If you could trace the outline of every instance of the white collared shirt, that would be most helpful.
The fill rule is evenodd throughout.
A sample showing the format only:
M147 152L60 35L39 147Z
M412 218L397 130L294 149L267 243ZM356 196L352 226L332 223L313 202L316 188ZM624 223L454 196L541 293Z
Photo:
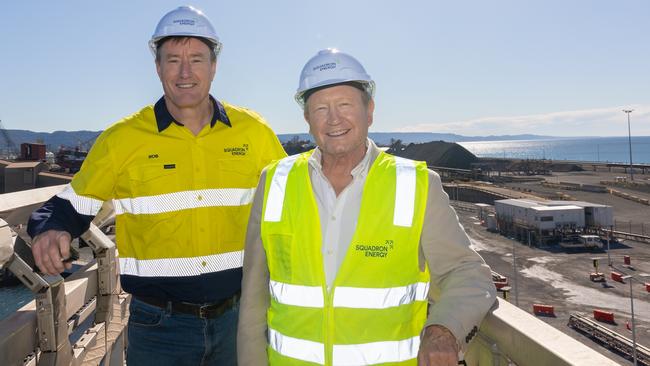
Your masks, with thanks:
M309 172L312 185L318 207L322 236L323 240L322 247L323 264L328 288L330 288L343 261L355 231L359 214L364 183L370 167L370 151L371 147L376 149L374 142L368 139L366 152L363 159L351 170L352 182L337 196L334 189L322 171L322 151L317 147L308 162L310 167Z

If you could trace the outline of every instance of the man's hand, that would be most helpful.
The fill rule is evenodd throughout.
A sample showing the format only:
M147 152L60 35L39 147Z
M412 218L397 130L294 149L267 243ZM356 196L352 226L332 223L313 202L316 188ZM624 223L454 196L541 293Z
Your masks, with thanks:
M456 366L458 363L458 350L455 336L446 327L439 325L431 325L425 328L424 333L422 337L418 354L418 366Z
M73 264L63 261L70 258L70 248L71 238L70 234L64 231L52 230L48 230L36 236L32 242L31 246L36 265L44 274L55 275L61 273L66 269L70 269Z

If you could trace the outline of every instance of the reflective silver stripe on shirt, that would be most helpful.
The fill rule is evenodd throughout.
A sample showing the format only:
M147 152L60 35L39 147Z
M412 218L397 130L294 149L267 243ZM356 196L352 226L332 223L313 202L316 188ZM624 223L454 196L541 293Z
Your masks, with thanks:
M429 282L420 282L400 287L376 288L342 287L334 287L334 293L333 306L363 309L382 309L409 304L418 301L425 301L427 297L429 286ZM305 307L323 307L325 303L321 286L306 286L290 284L271 280L269 284L270 295L276 301L282 304Z
M77 212L81 214L85 215L96 216L102 206L103 201L88 197L83 196L76 194L73 188L70 184L67 184L63 191L57 194L58 197L69 201Z
M395 198L394 223L395 226L411 227L414 213L416 186L416 178L415 161L398 157L394 157L396 165L396 194Z
M279 303L290 305L306 307L324 307L323 289L319 286L305 286L289 284L271 280L269 284L270 294L273 299Z
M271 181L264 216L264 221L269 222L279 222L282 216L282 212L287 180L288 175L292 168L294 163L300 156L300 154L296 154L280 160L276 167L274 174Z
M269 343L270 347L283 356L324 365L324 344L317 342L290 337L282 334L273 329L269 328L268 332L269 338Z
M127 213L139 215L140 214L155 214L205 207L236 206L242 206L251 203L255 192L255 188L219 188L185 191L149 196L131 198L113 199L116 215Z
M416 336L411 338L399 341L385 341L361 344L345 345L334 345L332 361L335 366L371 365L395 362L401 362L417 358L420 341L420 337Z
M368 288L346 287L335 287L334 292L333 307L361 308L382 309L414 303L416 301L423 301L427 299L429 283L425 282L418 282L407 286L387 288Z
M242 267L243 263L244 251L229 252L211 255L185 258L144 259L128 258L119 257L120 269L120 274L144 277L174 277L195 276L203 274L217 272Z

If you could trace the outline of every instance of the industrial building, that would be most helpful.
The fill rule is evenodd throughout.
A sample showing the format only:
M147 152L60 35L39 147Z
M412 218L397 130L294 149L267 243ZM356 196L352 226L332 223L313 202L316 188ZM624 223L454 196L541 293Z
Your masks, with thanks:
M613 224L613 212L611 206L602 205L579 201L540 201L525 199L506 199L495 201L496 218L498 231L505 235L513 236L517 239L530 244L542 245L575 238L581 234L602 228L606 228Z

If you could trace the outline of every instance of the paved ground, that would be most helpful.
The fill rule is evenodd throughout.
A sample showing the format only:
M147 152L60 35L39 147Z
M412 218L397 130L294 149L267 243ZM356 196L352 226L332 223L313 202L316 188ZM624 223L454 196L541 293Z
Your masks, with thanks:
M495 271L508 277L513 285L513 247L516 254L519 307L532 314L532 303L540 303L555 306L556 317L539 317L544 321L599 352L624 365L631 363L567 326L570 312L582 312L591 315L595 308L614 312L616 324L612 325L602 324L631 339L632 333L625 325L631 322L629 283L623 284L609 280L604 284L591 282L588 276L593 270L592 257L600 257L600 271L609 275L610 270L607 266L607 253L603 251L576 250L569 252L558 247L541 248L531 247L495 233L488 232L471 213L458 211L461 221L474 243L476 249ZM610 252L614 265L631 274L650 273L650 244L626 241L612 245ZM575 199L612 205L616 220L641 220L650 221L650 207L607 194L569 191ZM650 295L640 283L633 283L637 343L650 347ZM595 177L587 172L577 173L564 173L558 180L586 183L596 183L602 176ZM518 186L540 193L547 189L537 183L523 183ZM624 267L623 255L630 255L635 270ZM515 304L515 296L511 293L509 301ZM645 278L644 282L650 282L650 278ZM550 189L551 194L558 189Z
M525 183L509 183L505 185L508 187L517 187L523 189L530 189L532 193L536 193L544 198L555 199L556 192L561 192L569 195L577 200L609 205L613 207L615 220L622 221L643 222L648 225L648 230L650 233L650 206L644 205L639 203L606 193L599 193L571 190L562 190L557 188L545 187L537 182L527 182ZM620 176L620 174L601 172L583 171L585 172L558 173L551 176L540 176L551 183L568 182L572 183L597 184L603 180L613 181L615 176ZM632 194L638 197L650 199L650 193L646 193L617 187L614 188L617 190ZM642 181L646 182L650 181L650 175L635 175L637 181Z

